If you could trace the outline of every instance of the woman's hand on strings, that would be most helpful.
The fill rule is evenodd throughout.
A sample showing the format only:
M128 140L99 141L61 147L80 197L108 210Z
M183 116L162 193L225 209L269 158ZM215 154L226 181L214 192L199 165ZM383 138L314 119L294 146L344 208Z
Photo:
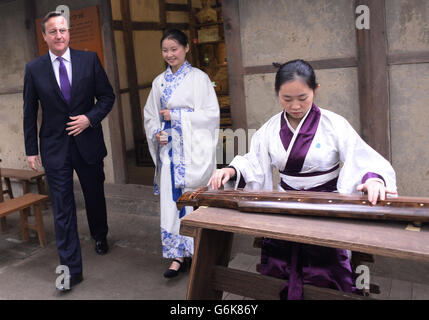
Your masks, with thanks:
M207 186L211 186L213 190L215 190L221 187L221 185L226 185L224 184L236 175L235 170L232 168L223 168L215 171L211 177L207 185Z
M358 185L356 189L358 191L367 192L368 196L368 200L372 205L376 205L378 199L379 197L382 202L386 199L386 194L397 194L396 190L386 188L384 184L384 183L379 180L368 179L364 184L362 184Z

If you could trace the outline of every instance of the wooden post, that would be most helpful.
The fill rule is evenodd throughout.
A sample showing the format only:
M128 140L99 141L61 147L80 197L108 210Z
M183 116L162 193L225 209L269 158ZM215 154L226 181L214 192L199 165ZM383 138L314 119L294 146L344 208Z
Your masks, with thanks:
M196 238L195 239L195 252L192 265L191 276L188 285L187 300L204 299L222 299L223 292L221 291L214 290L212 286L212 279L215 266L227 266L230 258L233 237L233 233L204 229L198 229Z
M199 57L199 52L198 47L194 41L194 39L197 39L197 35L195 17L194 18L195 12L194 8L192 8L192 0L188 0L187 2L187 6L189 11L189 37L190 35L189 43L191 50L191 61L193 66L196 67L201 67L198 65Z
M5 230L6 232L7 226L6 221L6 217L2 217L1 219L0 217L0 231L4 232ZM0 169L0 202L3 202L4 200L3 191L3 187L1 173L1 167ZM1 163L1 158L0 161Z
M126 58L127 73L129 85L130 105L132 111L133 127L133 134L135 147L137 154L139 144L144 140L143 121L140 99L138 85L138 80L136 68L136 62L133 35L133 28L131 19L130 4L130 0L121 0L121 6L123 29L123 34Z
M13 199L14 198L12 189L10 179L9 177L6 177L4 178L7 190L6 190L8 195L10 199Z
M22 240L23 242L27 242L29 240L29 236L28 219L28 215L26 209L22 209L24 210L20 210L20 222L21 228Z
M160 27L163 32L165 31L167 22L166 9L166 1L164 0L159 0L159 23Z
M354 9L359 5L365 5L369 8L370 16L370 29L357 29L358 51L358 67L359 89L360 111L361 133L362 138L371 146L387 159L391 159L390 125L389 110L389 87L387 63L386 17L385 8L385 0L356 0Z
M99 0L100 16L100 22L101 26L104 51L104 61L107 74L112 83L116 97L114 105L108 117L110 135L111 147L111 152L114 174L114 182L117 183L124 184L128 182L126 163L126 157L125 136L122 112L122 108L120 94L119 79L119 75L117 63L117 59L112 20L111 3L110 1L103 1Z
M37 181L37 185L39 194L42 194L50 196L46 193L45 185L44 181L42 177L38 177L36 181ZM49 208L48 205L47 201L43 204L44 207L42 208L47 209Z
M39 203L34 204L35 223L35 227L37 232L40 245L43 247L46 245L46 238L43 220L43 216L40 203Z
M241 128L247 130L247 123L245 99L244 84L244 71L242 57L242 52L240 31L239 8L238 0L227 0L222 2L222 9L224 25L224 30L226 45L229 85L229 91L231 106L231 111L232 125L233 129Z
M25 35L25 40L28 45L28 50L25 50L26 56L27 61L30 61L38 57L38 47L37 40L35 23L34 22L36 18L36 0L25 0L24 4L25 16L25 23L27 31Z

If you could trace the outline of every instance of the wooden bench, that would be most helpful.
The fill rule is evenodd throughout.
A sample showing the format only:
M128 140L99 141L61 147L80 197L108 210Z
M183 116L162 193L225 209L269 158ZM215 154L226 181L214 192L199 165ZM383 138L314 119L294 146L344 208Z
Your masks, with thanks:
M10 199L14 199L14 197L11 185L11 179L17 180L17 181L22 183L22 189L24 195L30 192L30 183L36 181L38 189L38 193L45 195L46 193L43 177L45 176L45 172L41 171L37 171L21 169L3 168L1 170L1 174L5 182L6 189L1 193L8 195ZM0 218L0 230L4 232L7 228L6 222L6 218ZM31 212L26 208L27 214ZM45 206L46 209L46 203Z
M31 182L35 181L37 184L39 194L46 194L43 178L45 176L45 172L41 171L37 171L21 169L2 168L1 171L2 176L5 181L6 189L2 192L9 195L10 199L14 198L12 190L11 185L10 179L15 179L22 183L23 190L23 194L30 193L29 187Z
M34 230L37 232L40 245L43 247L46 245L46 237L44 227L42 210L41 207L42 203L48 199L48 196L38 194L28 193L20 197L0 202L0 218L5 217L11 213L19 211L20 213L20 217L22 240L26 243L29 239L29 229ZM28 214L25 209L33 206L34 212L35 224L29 224L28 219Z
M235 233L249 235L255 237L264 237L330 247L347 249L351 251L410 260L429 261L429 226L424 225L419 232L406 230L407 223L397 222L353 220L336 218L293 216L270 214L249 213L228 209L201 207L181 219L180 234L195 238L194 246L195 250L188 286L187 299L222 299L223 291L256 299L279 299L279 292L285 281L255 273L228 268L231 252L233 237ZM367 299L368 297L345 293L330 289L304 285L303 291L304 299Z
M22 239L25 242L29 240L29 229L34 230L38 233L39 243L43 248L46 244L46 238L43 221L43 216L41 206L48 198L46 195L40 194L27 193L20 197L7 200L4 200L3 186L1 180L4 169L0 168L0 220L2 223L2 231L5 226L5 217L10 214L17 211L20 211L20 219ZM27 209L33 206L35 223L31 225L28 221L28 215L29 211Z

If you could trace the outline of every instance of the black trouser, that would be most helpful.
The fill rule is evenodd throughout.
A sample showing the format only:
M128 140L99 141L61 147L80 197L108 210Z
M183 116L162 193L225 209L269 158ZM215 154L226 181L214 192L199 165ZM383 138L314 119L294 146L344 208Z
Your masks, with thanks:
M104 239L107 235L108 231L106 207L104 192L104 182L105 178L103 166L103 161L90 165L85 162L81 157L73 138L71 138L67 157L63 167L59 169L53 169L45 168L51 197L54 216L56 240L57 248L60 259L60 263L69 267L71 276L82 272L82 264L81 251L78 233L76 211L73 184L73 171L75 170L78 176L84 196L88 222L91 235L96 241Z

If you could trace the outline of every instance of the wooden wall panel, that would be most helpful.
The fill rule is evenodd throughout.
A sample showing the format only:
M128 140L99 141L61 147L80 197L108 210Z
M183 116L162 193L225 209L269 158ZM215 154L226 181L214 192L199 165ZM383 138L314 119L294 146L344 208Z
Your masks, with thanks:
M229 93L231 104L231 116L234 129L240 128L247 129L246 109L244 87L244 74L242 54L239 13L239 5L238 0L228 0L222 2L222 7L224 26L225 39L227 44L226 49L227 55L229 83Z
M136 22L141 21L147 22L151 21L155 22L159 22L159 16L160 4L159 6L160 1L146 0L130 0L131 20Z
M117 61L119 77L119 85L121 89L129 87L128 80L126 65L126 58L124 40L123 32L121 31L115 31L114 33L116 49L117 57Z
M429 132L428 128L429 118L429 108L428 104L429 98L429 79L427 75L429 74L429 63L423 64L396 65L389 67L391 103L390 109L391 117L392 155L392 163L397 172L398 187L400 195L417 196L429 197Z
M269 65L273 62L285 62L292 59L301 58L307 60L314 60L355 57L356 53L354 14L353 1L347 0L293 1L287 0L239 0L239 11L241 30L241 43L243 55L243 66L250 66Z
M160 40L162 36L162 31L133 31L134 50L135 50L136 63L135 67L137 74L138 85L144 85L151 84L154 79L165 69L165 63L162 57L160 47Z

